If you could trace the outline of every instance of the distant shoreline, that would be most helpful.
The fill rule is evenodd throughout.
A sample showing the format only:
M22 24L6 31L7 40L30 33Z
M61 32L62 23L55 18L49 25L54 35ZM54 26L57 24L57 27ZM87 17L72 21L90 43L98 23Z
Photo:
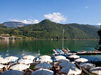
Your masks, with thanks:
M63 40L63 38L56 38L58 39L54 38L56 39L50 38L40 38L30 37L26 37L18 36L20 37L14 36L6 36L4 37L0 37L0 39L7 40ZM83 38L79 39L69 39L71 38L67 39L64 38L64 40L101 40L98 38L88 39L87 38L85 39L86 38L81 39Z
M8 39L11 40L51 40L52 41L61 40L63 39L53 39L55 40L47 39L35 39L29 38L25 39L21 38L23 39ZM99 39L66 39L63 41L68 40L101 40ZM4 40L6 39L1 39L0 37L0 40Z

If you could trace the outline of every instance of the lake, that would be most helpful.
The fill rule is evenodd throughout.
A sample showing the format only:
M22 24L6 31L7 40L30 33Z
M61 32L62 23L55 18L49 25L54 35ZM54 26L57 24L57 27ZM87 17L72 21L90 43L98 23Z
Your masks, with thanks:
M57 41L59 40L52 41L54 40L0 40L0 54L4 57L6 57L7 54L9 54L9 56L16 56L20 57L25 54L26 56L26 54L30 54L36 56L38 56L38 52L39 53L42 55L46 54L50 55L52 54L52 50L55 49L61 49L62 47L62 40ZM99 40L65 40L64 43L64 48L68 48L72 51L79 51L83 50L88 51L94 51L96 46L98 45ZM82 55L84 56L80 56L86 58L90 60L94 60L95 58L99 58L97 59L101 60L101 55Z

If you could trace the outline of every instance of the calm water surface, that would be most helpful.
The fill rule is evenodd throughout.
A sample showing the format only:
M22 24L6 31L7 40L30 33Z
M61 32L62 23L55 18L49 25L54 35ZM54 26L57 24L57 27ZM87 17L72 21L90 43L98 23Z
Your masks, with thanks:
M61 49L62 47L62 43L61 39L60 41L55 41L47 40L49 41L45 40L9 40L11 41L7 40L0 40L0 54L4 57L6 57L6 54L10 54L8 55L12 56L10 55L17 56L21 57L23 53L24 54L29 54L37 56L40 51L40 53L41 55L46 54L50 55L52 54L52 50L55 49ZM80 51L82 50L91 51L95 50L95 48L98 44L98 40L66 40L64 43L64 48L68 48L73 51ZM90 56L84 55L85 56L80 56L86 58L90 60L92 60L96 58L99 58L97 59L101 60L101 55L88 55Z

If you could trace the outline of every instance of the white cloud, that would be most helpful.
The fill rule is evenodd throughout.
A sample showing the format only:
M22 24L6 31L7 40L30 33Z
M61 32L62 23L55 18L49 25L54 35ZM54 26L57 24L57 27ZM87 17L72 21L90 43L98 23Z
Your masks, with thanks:
M85 8L88 8L88 6L85 6Z
M101 23L96 24L99 25L101 25Z
M50 14L45 14L44 16L45 18L57 23L64 22L67 20L61 13L57 13L55 12L51 14L49 13Z
M36 19L32 22L37 23L38 23L40 22Z
M40 22L36 19L32 19L22 20L13 19L10 19L10 21L22 22L26 24L35 24Z

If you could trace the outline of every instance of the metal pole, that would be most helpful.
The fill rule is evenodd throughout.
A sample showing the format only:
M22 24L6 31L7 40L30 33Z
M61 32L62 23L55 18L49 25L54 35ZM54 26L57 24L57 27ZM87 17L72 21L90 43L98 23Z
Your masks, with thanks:
M64 28L63 30L63 34L62 45L62 50L64 47Z

